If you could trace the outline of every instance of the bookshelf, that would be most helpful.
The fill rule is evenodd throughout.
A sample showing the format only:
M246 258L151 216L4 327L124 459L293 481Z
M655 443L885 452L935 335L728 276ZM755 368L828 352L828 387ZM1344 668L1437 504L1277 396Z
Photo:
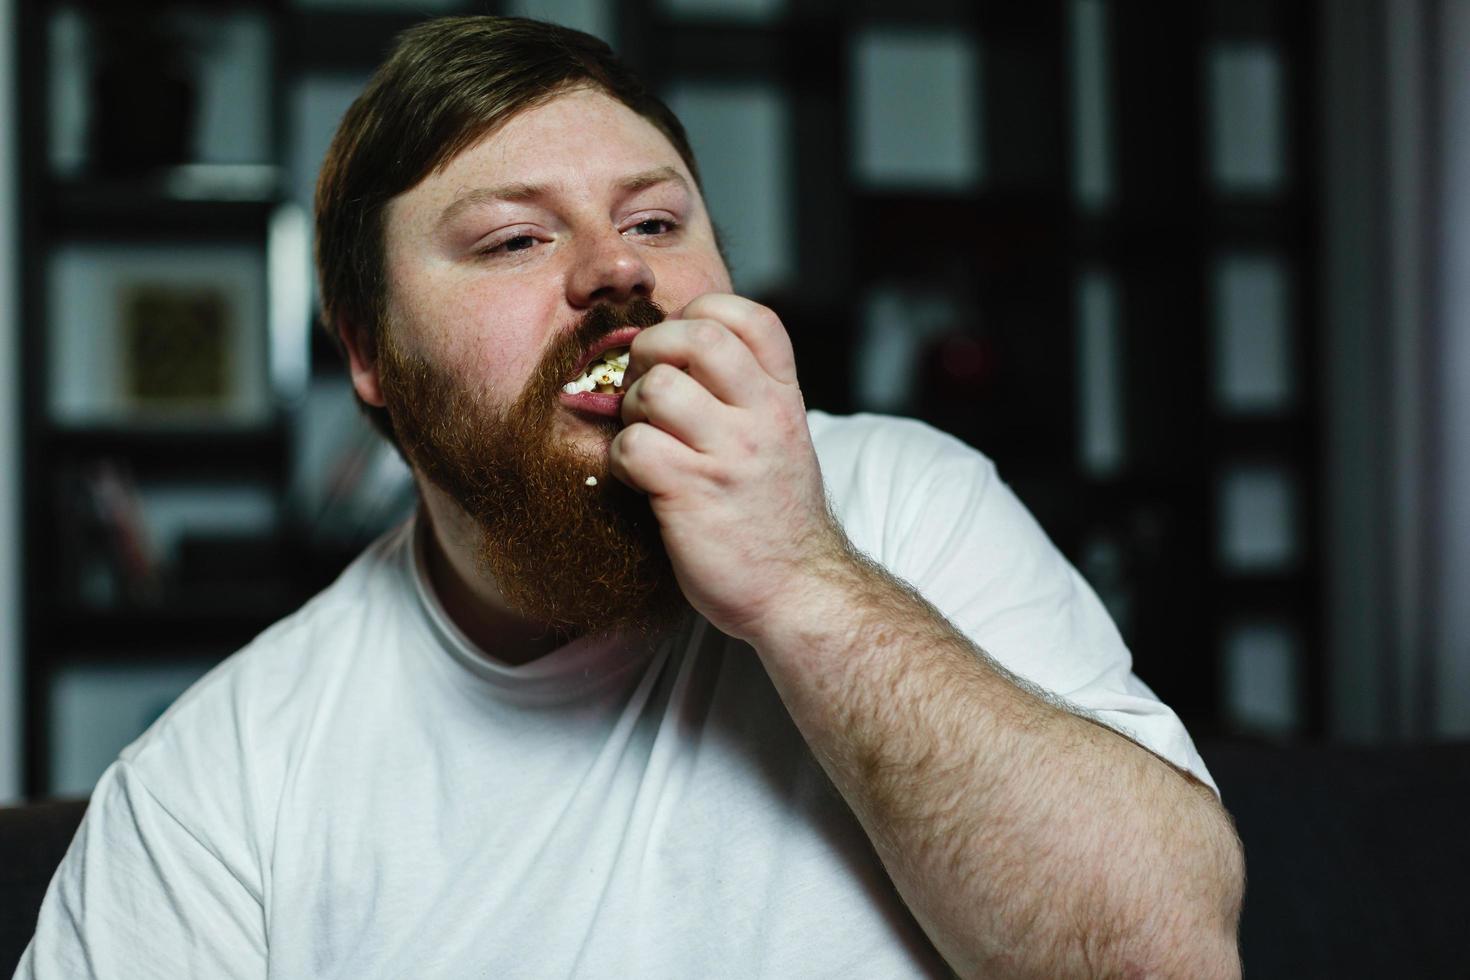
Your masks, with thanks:
M293 183L292 86L311 73L370 70L411 15L319 14L263 2L162 4L37 3L21 9L23 340L25 794L85 794L88 768L123 746L97 742L137 733L188 683L325 586L387 518L383 512L333 527L321 514L324 499L344 492L329 470L367 452L361 432L342 425L315 432L314 400L343 375L313 333L308 204ZM154 102L134 122L136 146L125 135L130 90L156 93L183 79L188 95ZM131 43L155 53L164 70L104 71ZM177 43L165 52L150 46L166 35Z
M1197 734L1309 735L1323 730L1321 482L1316 290L1317 232L1313 6L1248 2L1142 7L1111 0L976 5L955 0L844 4L831 0L627 0L604 9L614 46L684 118L710 183L711 207L735 246L737 287L780 313L792 336L809 406L835 412L874 410L917 416L980 447L1110 607L1145 679ZM427 15L407 8L261 1L137 7L145 17L182 9L196 33L217 27L216 61L249 48L234 70L261 119L236 126L257 136L244 154L227 122L213 121L218 146L139 175L100 175L87 165L75 132L58 153L58 86L77 98L54 64L104 4L40 2L20 11L24 212L26 793L54 792L53 691L76 671L142 664L208 666L327 584L393 511L391 487L356 509L333 491L327 457L370 454L332 347L313 323L302 232L315 165L337 117L398 32ZM58 309L89 290L56 288L56 262L84 246L117 256L220 253L261 282L250 330L260 391L239 418L142 425L107 406L57 418ZM175 519L171 584L144 600L91 606L76 600L60 502L106 460L136 488L200 519ZM557 16L557 3L473 4L472 11ZM79 401L106 386L71 382Z

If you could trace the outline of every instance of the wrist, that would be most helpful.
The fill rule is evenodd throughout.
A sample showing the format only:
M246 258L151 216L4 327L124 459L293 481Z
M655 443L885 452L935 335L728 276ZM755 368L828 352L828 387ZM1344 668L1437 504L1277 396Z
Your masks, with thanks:
M886 574L852 546L838 527L830 537L808 553L782 585L764 615L751 624L747 641L763 656L792 652L813 657L823 649L845 646L866 627L863 620L872 605L873 592L885 585Z

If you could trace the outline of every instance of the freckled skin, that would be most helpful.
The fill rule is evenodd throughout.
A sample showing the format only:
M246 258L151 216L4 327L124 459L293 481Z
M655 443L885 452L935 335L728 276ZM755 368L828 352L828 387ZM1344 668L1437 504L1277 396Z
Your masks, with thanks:
M485 389L494 405L509 406L518 397L551 339L568 332L591 308L651 298L669 318L634 337L618 436L559 402L551 430L564 447L607 459L611 475L647 496L682 593L718 630L749 639L781 601L802 586L813 559L841 552L841 533L828 512L786 331L774 312L734 294L706 209L673 145L648 121L602 93L584 90L567 94L515 117L388 206L385 240L390 310L399 349L455 371L471 390ZM446 540L445 552L483 604L504 607L503 593L476 570L462 541ZM526 201L481 200L444 221L445 208L469 194L512 182L555 189ZM375 368L354 357L354 384L369 405L382 401ZM456 504L421 481L426 506L440 527L448 523ZM660 168L681 176L630 192L618 182ZM646 230L669 219L679 228Z
M717 249L708 214L685 164L663 134L632 110L599 92L580 90L518 115L388 205L385 246L391 309L404 330L403 342L440 363L457 365L467 380L487 386L496 404L509 405L522 389L550 339L599 302L624 303L636 295L648 296L671 315L699 294L732 291L730 277ZM475 207L444 229L436 226L442 210L465 191L513 181L557 186L556 196L537 202L499 202ZM616 179L662 166L671 166L686 180L690 194L671 184L627 194L612 187ZM605 452L607 439L569 411L560 411L558 428L587 448ZM531 247L486 257L475 250L515 234L532 238ZM382 403L374 373L365 364L353 380L369 404ZM676 220L682 225L672 236L639 235L638 221Z
M491 407L506 409L517 401L553 339L571 332L592 308L651 299L671 317L700 295L733 290L702 198L678 152L658 129L622 104L596 91L576 90L516 115L389 204L385 214L385 273L389 281L388 310L399 344L452 372L470 388L486 390ZM430 568L448 614L471 638L509 663L525 663L561 642L539 620L514 610L477 558L482 531L459 503L419 473L417 481L431 529ZM552 193L538 201L480 203L443 226L439 219L446 206L469 191L513 182L549 186ZM605 429L560 404L553 414L553 432L570 450L606 457L610 447ZM352 344L348 333L350 370L355 390L367 405L385 405L377 365ZM662 167L673 168L688 190L668 182L630 194L614 186L619 180ZM638 224L661 219L679 223L675 233L659 236L640 234ZM516 249L477 254L523 234Z

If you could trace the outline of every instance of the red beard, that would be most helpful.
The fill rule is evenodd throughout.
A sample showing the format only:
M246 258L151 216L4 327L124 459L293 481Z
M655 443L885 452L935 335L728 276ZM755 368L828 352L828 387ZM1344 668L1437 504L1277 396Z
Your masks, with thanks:
M551 345L519 398L509 409L493 407L486 391L469 386L454 373L397 347L389 323L379 343L379 381L398 442L409 461L464 509L482 531L478 562L515 612L568 635L632 632L650 638L671 626L690 608L679 589L648 499L608 475L605 455L590 456L558 441L553 433L559 394L592 343L624 325L651 326L665 319L661 308L641 297L620 310L603 304L590 310L575 330ZM598 418L595 424L611 438L622 425L616 418ZM595 486L585 485L588 475L598 478Z

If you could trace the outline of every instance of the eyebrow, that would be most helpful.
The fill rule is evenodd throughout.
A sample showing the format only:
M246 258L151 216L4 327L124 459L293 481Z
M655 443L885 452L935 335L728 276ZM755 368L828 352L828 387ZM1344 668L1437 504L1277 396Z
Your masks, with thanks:
M553 189L547 185L530 184L519 182L513 182L490 187L473 189L460 196L446 206L440 215L437 223L441 227L472 207L497 201L512 202L532 201L546 197ZM649 187L668 182L676 183L687 192L689 184L675 168L666 165L621 178L614 184L617 189L628 192L635 192Z

